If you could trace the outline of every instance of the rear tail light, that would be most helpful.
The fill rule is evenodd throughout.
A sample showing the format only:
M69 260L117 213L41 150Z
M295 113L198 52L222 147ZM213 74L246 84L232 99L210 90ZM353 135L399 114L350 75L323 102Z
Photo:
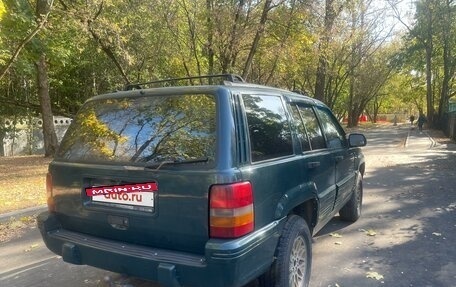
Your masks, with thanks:
M48 172L46 176L46 185L47 203L49 212L54 212L55 210L55 205L52 192L52 177L51 173Z
M253 194L251 184L248 182L241 182L225 185L213 185L210 190L210 237L217 238L233 238L240 237L254 230Z

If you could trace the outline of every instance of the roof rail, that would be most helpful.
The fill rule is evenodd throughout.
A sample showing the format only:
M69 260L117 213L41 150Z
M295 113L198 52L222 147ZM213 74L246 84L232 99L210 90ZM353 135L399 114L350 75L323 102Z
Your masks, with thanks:
M207 79L209 84L212 84L212 79L217 78L221 78L223 84L223 81L233 82L240 83L245 83L244 79L241 76L233 74L217 74L215 75L206 75L186 77L176 78L165 79L139 83L129 84L125 85L125 90L142 89L143 84L144 85L159 84L163 84L164 87L166 84L177 85L177 82L182 81L187 81L193 86L193 80L198 80L201 85L203 79Z
M309 95L307 92L300 90L292 90L292 92L298 94L306 96L310 96Z

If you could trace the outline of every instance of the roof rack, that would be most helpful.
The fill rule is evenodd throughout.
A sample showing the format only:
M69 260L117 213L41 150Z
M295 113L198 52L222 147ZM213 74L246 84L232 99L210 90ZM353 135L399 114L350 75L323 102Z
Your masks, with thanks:
M177 85L178 82L183 81L189 81L187 82L194 86L193 80L199 80L199 84L202 84L202 79L207 79L209 84L212 84L212 79L219 78L223 80L221 81L226 81L236 83L245 83L244 79L241 76L233 74L217 74L215 75L206 75L186 77L166 79L140 83L128 84L125 86L125 90L142 89L143 84L144 85L159 84L163 84L164 87L166 84Z
M295 90L297 89L291 91L294 93L299 94L301 95L308 96L310 95L306 92L301 90Z

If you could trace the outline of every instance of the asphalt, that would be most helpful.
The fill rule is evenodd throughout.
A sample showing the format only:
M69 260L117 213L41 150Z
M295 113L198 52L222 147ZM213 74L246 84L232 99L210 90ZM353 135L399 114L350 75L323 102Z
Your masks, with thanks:
M405 141L405 147L407 148L428 149L432 148L436 146L436 142L429 134L427 130L420 131L416 128L412 128L414 129L409 129L407 137Z
M47 209L47 205L39 205L41 206L37 206L10 212L6 213L0 214L0 224L5 223L11 221L19 220L21 218L31 216L35 216L44 211Z
M420 131L416 128L410 128L406 137L404 144L406 148L415 149L428 149L432 148L436 146L436 142L429 134L427 130ZM33 216L38 214L46 210L47 206L45 205L38 206L24 209L1 214L0 215L0 223L4 223L9 221L13 221L27 216ZM399 128L407 128L405 125Z

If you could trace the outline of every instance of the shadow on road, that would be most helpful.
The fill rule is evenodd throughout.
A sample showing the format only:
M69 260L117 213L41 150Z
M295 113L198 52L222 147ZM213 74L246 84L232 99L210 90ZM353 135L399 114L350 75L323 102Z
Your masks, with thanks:
M314 252L314 262L311 286L365 286L455 286L456 278L456 250L453 245L456 240L456 153L444 147L425 150L385 147L376 145L374 149L367 151L367 170L364 182L364 195L363 216L359 221L351 225L347 225L335 218L315 237ZM336 239L328 235L334 232L340 233L344 237ZM392 143L380 139L377 143ZM366 230L372 231L370 237Z

